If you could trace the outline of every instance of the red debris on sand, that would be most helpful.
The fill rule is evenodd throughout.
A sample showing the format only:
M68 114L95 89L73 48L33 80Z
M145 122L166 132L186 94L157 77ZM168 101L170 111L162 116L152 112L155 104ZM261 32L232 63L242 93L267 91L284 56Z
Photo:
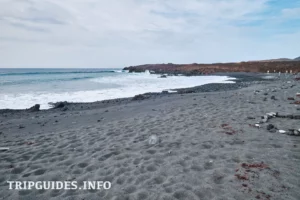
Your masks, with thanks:
M221 126L225 131L226 129L225 134L229 135L233 135L237 133L237 131L236 131L230 126L228 125L230 124L221 124Z
M294 79L297 81L300 81L300 77L298 77Z
M231 132L227 132L229 131L225 132L227 135L233 135L237 132L233 130Z
M241 163L238 169L235 170L237 173L239 170L239 174L236 173L234 176L239 180L241 180L240 185L241 183L240 191L244 193L246 192L250 194L251 194L252 198L264 200L270 200L272 196L268 194L265 192L261 191L261 188L257 188L256 181L260 181L260 177L264 177L259 175L262 173L262 169L268 169L265 171L269 176L272 171L274 176L278 176L280 173L279 171L270 169L267 165L262 162L260 163ZM276 185L272 184L272 187L268 189L273 192L283 192L289 189L285 186L281 185Z
M229 124L222 124L221 127L223 128L229 126Z
M296 101L292 104L300 104L300 101Z
M295 98L291 97L286 98L289 100L295 100Z
M251 164L243 163L240 165L244 168L257 168L264 169L269 167L265 164L263 163L257 163Z

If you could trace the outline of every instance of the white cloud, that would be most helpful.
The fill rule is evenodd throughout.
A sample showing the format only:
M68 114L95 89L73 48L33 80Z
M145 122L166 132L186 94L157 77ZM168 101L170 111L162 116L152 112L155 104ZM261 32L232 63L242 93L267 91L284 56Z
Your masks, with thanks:
M239 22L250 22L259 18L255 15L264 11L267 7L267 0L143 0L34 0L0 0L0 66L5 67L13 66L21 67L120 67L137 64L168 62L180 62L178 63L233 61L265 58L266 54L262 51L262 54L255 53L254 49L261 49L272 50L274 57L293 53L290 49L282 47L275 51L267 47L270 43L260 44L261 38L256 38L259 30L235 25ZM256 35L251 36L251 30ZM280 43L274 42L273 46ZM292 11L282 11L288 13Z

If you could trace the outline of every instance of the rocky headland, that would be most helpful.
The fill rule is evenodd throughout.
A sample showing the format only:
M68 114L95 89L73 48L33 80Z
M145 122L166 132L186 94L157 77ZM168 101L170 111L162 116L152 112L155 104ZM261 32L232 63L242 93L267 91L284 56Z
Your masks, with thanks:
M125 66L124 70L129 70L129 72L143 72L147 70L151 71L152 73L165 74L172 74L195 75L199 75L217 73L244 72L265 73L269 72L272 73L276 72L287 73L285 72L300 73L300 60L284 61L270 60L268 61L255 61L232 63L223 63L203 64L199 64L195 63L191 64L175 64L171 63L165 64L150 64L134 66L126 67Z

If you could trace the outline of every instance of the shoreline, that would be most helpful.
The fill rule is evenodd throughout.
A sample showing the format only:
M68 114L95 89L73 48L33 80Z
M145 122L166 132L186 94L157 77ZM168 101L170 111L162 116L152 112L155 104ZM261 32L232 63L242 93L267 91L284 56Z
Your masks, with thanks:
M249 86L251 82L268 81L272 81L273 79L268 80L263 78L261 78L267 74L259 73L238 72L234 73L217 73L206 75L197 75L200 76L226 76L230 78L236 78L233 80L228 80L235 83L211 83L198 86L185 88L169 89L162 92L151 92L134 95L136 96L143 95L147 98L154 98L160 96L181 94L188 93L211 92L223 91L234 90L245 87ZM73 107L77 105L83 106L81 105L99 104L103 102L107 104L111 103L128 102L134 98L134 96L130 97L120 98L89 102L69 102L65 101L55 102L48 103L54 106L51 108L39 110L39 111L43 111L57 109L55 105L62 103L66 105ZM4 109L0 109L0 113L23 112L31 112L31 107L23 109L10 109L12 108ZM175 92L165 92L165 91L177 91ZM35 105L32 105L32 109Z

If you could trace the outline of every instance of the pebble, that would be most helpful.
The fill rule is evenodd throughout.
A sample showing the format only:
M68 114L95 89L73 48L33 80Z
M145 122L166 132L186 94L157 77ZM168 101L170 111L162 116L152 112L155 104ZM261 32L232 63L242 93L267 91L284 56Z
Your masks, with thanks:
M289 132L286 134L290 135L295 136L300 136L300 131L298 130L293 129L289 129Z
M275 126L271 124L268 124L267 126L267 130L269 130L269 131L276 128L275 127Z
M274 112L270 112L265 114L268 116L271 117L275 117L279 114Z
M287 132L284 130L279 130L278 132L283 134Z
M264 115L263 117L262 115L262 122L265 123L267 122L269 118L268 119L268 115Z
M5 147L0 147L0 151L8 151L10 149Z
M151 135L148 140L149 145L153 145L157 143L158 143L159 139L156 135Z
M22 129L26 127L23 125L19 125L19 129Z

